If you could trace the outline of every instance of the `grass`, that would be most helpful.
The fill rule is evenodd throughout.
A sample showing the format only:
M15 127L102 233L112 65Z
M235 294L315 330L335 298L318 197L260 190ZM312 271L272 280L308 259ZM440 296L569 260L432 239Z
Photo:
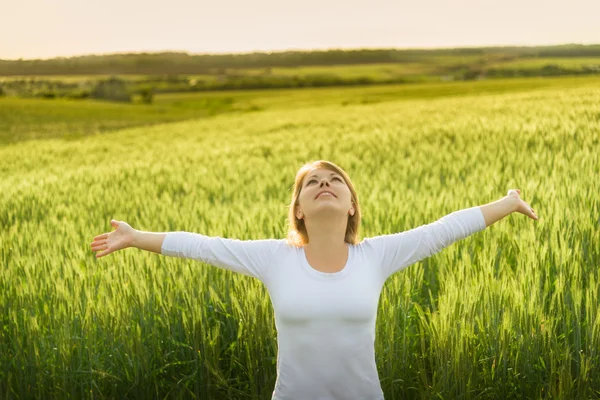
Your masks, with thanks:
M181 230L241 239L284 238L286 211L295 172L306 160L329 159L347 170L357 190L363 215L360 238L403 231L435 220L453 211L498 200L512 187L539 213L538 222L516 213L389 278L380 296L375 347L379 374L386 399L598 398L600 394L599 221L600 81L580 78L398 87L308 90L235 94L233 104L254 104L261 109L165 123L135 114L132 106L88 104L88 122L96 121L93 110L123 110L122 121L138 118L156 125L131 127L70 140L27 140L0 147L0 339L0 398L133 398L270 399L275 381L276 335L272 305L265 287L257 280L193 260L177 259L129 248L97 260L88 246L95 235L111 230L110 218L126 221L137 229L159 232ZM62 119L85 126L85 114L72 114L71 103L48 102L58 114L22 112L22 123L34 127ZM189 107L197 98L165 96L155 107Z

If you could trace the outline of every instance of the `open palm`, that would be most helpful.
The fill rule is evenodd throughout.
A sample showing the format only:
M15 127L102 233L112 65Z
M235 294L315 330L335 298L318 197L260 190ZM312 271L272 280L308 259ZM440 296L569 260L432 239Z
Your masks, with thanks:
M96 258L100 258L113 252L122 249L132 246L133 239L135 231L130 225L123 221L116 221L114 219L110 221L112 226L116 228L115 231L104 233L94 237L94 240L91 244L92 251L100 252L96 254Z

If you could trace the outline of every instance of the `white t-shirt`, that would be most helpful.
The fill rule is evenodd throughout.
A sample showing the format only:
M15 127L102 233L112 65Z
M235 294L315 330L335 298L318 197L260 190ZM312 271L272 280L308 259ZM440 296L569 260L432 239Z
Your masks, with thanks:
M388 277L414 263L439 252L456 241L487 228L480 207L472 207L451 213L434 222L403 232L366 238L358 244L349 246L349 258L344 268L338 272L328 273L318 271L309 265L303 249L287 244L284 239L244 240L205 236L201 234L179 231L167 233L161 251L162 255L193 259L259 279L266 286L273 305L278 342L277 377L271 400L384 400L375 361L374 346L377 309L381 290Z

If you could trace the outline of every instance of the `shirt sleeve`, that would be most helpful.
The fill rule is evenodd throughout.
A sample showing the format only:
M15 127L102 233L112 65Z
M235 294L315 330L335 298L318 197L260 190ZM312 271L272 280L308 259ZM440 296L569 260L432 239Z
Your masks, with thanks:
M182 231L168 232L161 246L161 255L193 259L207 263L217 267L253 277L265 282L271 266L276 247L281 241L277 239L245 240L207 236L202 234Z
M481 208L478 206L456 211L441 218L434 222L405 231L393 234L389 234L363 239L370 246L379 258L381 271L383 275L384 281L393 274L425 258L435 254L457 241L486 228L485 220Z

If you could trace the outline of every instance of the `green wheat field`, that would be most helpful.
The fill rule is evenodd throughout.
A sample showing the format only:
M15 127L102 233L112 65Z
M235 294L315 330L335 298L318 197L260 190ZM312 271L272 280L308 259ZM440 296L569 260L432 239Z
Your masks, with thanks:
M155 232L186 231L245 240L284 237L295 172L306 162L321 159L333 161L348 172L358 192L362 213L361 238L403 231L431 222L457 210L498 200L514 187L537 212L539 221L515 213L388 278L380 296L375 347L378 370L386 399L599 399L600 391L600 78L585 77L348 88L163 95L155 105L118 105L98 102L0 99L0 135L12 141L0 147L0 399L125 399L270 399L275 384L277 347L273 311L266 288L256 279L193 260L169 257L131 248L97 259L89 248L94 236L113 230L110 219L124 220L136 229Z

